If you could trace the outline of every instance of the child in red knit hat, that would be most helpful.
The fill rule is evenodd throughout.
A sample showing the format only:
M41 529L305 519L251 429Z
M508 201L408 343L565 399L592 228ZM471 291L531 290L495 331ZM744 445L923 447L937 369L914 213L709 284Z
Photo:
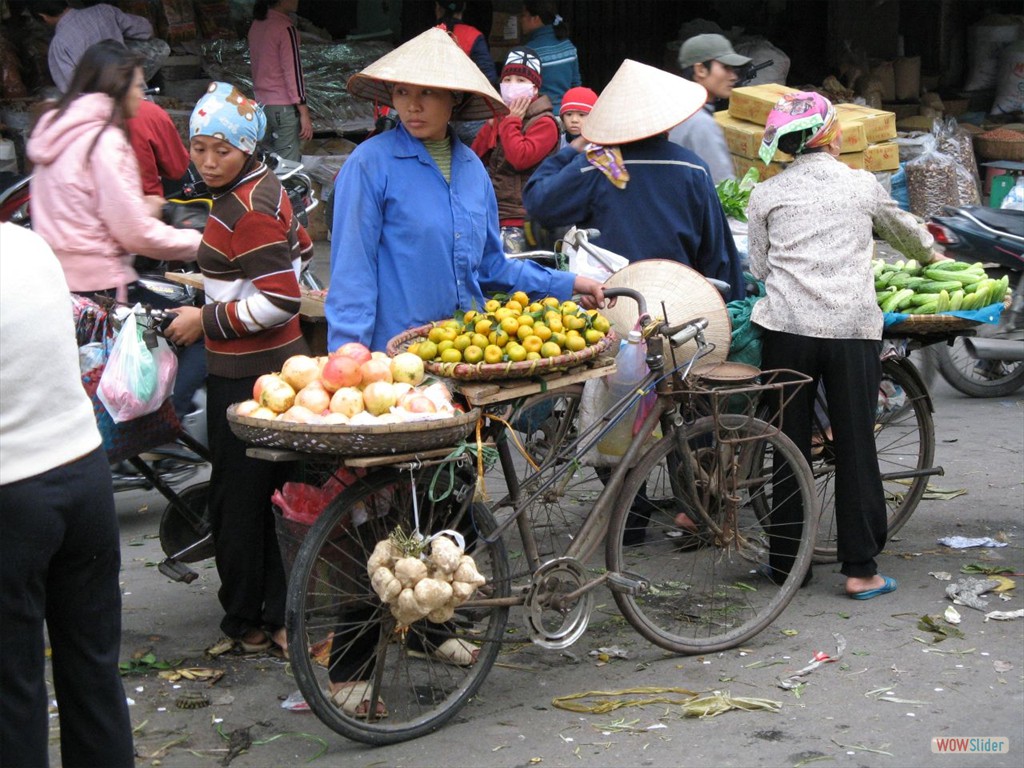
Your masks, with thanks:
M583 125L587 115L591 112L598 96L592 89L584 87L573 87L566 91L562 98L559 115L564 131L561 144L562 148L576 138L580 136Z

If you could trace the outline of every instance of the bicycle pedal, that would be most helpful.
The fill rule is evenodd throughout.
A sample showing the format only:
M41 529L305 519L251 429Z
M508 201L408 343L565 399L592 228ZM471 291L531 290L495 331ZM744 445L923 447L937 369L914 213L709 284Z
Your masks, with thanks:
M636 596L648 592L650 588L649 581L634 574L619 573L609 572L607 576L606 582L609 588L614 592Z
M176 582L191 583L198 577L198 574L186 565L174 559L169 558L162 561L158 564L158 569L160 573Z

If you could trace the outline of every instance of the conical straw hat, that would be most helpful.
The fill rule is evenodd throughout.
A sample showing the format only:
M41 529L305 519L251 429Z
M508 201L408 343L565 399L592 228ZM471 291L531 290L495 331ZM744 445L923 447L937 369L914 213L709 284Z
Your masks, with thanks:
M667 131L696 113L706 102L707 92L703 86L654 67L626 59L601 93L593 109L584 123L582 134L586 140L603 146L616 145L641 140Z
M609 277L605 283L605 287L627 287L635 290L645 297L648 313L654 318L676 325L701 317L708 318L709 324L704 333L705 339L715 344L715 349L700 362L719 362L725 360L730 348L732 328L725 302L720 292L697 271L678 262L664 259L649 259L631 263ZM624 338L638 321L638 305L627 297L619 297L615 306L601 310L618 336ZM692 341L676 348L676 360L682 363L696 352L696 344Z
M483 120L498 114L507 114L508 110L501 98L477 66L443 30L431 28L385 55L348 79L347 89L352 95L393 107L389 85L399 83L463 92L467 97L452 117L459 120Z

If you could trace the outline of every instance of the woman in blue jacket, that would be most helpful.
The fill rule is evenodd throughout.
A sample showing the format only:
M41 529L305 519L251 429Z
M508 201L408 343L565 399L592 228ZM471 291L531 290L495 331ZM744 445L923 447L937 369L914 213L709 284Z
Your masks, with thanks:
M392 337L411 327L451 316L456 310L482 306L485 293L522 290L530 294L568 298L573 292L584 294L584 303L592 307L604 301L600 284L591 279L547 269L526 260L508 260L502 251L496 201L486 170L470 148L452 138L450 119L482 119L508 110L478 68L442 30L427 30L349 79L349 93L395 107L402 121L398 127L362 143L347 160L336 180L331 259L332 278L326 304L330 349L354 340L381 351Z

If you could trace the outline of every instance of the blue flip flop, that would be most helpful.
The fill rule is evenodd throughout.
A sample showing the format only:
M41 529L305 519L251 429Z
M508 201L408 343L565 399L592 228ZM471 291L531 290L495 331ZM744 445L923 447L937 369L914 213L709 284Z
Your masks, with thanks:
M875 589L849 594L850 599L865 600L895 591L897 588L897 581L891 577L883 576L884 582L883 586Z

